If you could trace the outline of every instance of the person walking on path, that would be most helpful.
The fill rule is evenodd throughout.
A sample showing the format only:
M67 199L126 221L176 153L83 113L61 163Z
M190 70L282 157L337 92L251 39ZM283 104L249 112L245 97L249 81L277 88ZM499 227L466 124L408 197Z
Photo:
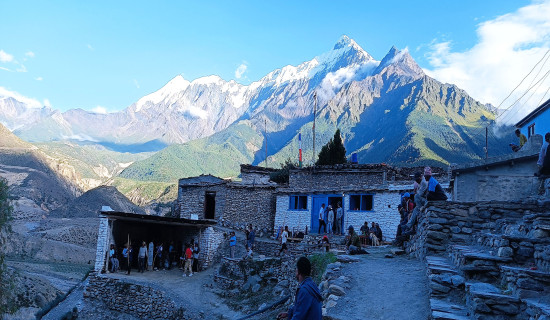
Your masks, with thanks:
M279 256L284 251L286 256L286 254L288 254L287 240L289 235L288 226L285 226L285 228L281 235L281 248L279 252Z
M311 273L311 262L305 257L300 257L297 262L296 269L296 280L300 283L296 293L294 305L286 312L280 313L276 319L305 320L322 320L322 301L323 299L317 286L310 277Z
M335 220L335 234L341 235L342 231L341 229L342 223L343 214L343 210L340 201L337 205L336 215Z
M327 225L328 233L331 234L333 233L334 213L333 209L331 205L328 206L327 215Z
M325 205L324 202L321 206L318 217L319 221L319 227L318 231L319 235L321 232L321 227L325 228L324 229L324 233L326 233L326 224L324 219L325 211Z
M146 261L148 255L147 252L146 242L144 241L143 241L138 253L138 272L139 272L143 273L145 269Z
M234 231L231 231L230 234L229 242L230 250L230 258L235 258L235 250L237 241L236 236Z

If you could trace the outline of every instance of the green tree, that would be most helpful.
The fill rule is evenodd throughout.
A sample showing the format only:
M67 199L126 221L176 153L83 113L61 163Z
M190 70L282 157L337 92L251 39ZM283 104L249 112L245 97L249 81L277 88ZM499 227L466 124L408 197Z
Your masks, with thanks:
M14 312L14 306L12 302L13 296L13 282L4 261L4 253L2 250L5 246L8 234L11 230L10 226L10 222L12 218L12 208L9 202L8 191L8 186L7 182L4 178L0 178L0 316L7 312Z
M341 136L340 129L337 129L334 136L327 144L323 146L318 156L318 161L317 159L316 165L327 165L342 164L347 163L346 150L343 144Z
M270 180L274 182L282 184L283 183L287 183L289 182L289 178L290 170L295 168L298 166L290 159L292 158L288 158L285 162L281 164L281 169L270 174Z

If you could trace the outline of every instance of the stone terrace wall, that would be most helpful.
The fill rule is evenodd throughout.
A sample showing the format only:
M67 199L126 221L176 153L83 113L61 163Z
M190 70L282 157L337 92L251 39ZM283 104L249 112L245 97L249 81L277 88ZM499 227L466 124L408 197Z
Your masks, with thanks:
M120 280L94 275L90 275L88 284L84 292L84 298L89 299L96 299L104 303L110 309L130 314L142 319L186 319L183 314L183 310L177 307L174 301L165 296L163 292L144 285L131 284Z
M486 233L501 232L505 226L518 222L525 216L549 210L536 201L514 202L495 201L474 203L446 201L448 202L430 202L426 209L419 214L416 234L407 242L407 251L416 256L422 258L426 256L445 252L449 244L469 244L474 240L472 235L482 232Z
M243 185L228 185L226 192L225 205L223 211L224 226L239 228L252 223L256 230L261 229L268 232L274 229L275 213L275 187L271 186L255 186L255 187Z

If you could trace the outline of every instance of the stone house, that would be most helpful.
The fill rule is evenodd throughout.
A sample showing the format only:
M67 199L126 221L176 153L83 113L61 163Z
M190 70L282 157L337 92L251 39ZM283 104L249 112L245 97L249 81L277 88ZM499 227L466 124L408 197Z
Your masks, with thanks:
M403 193L411 191L413 187L412 182L414 172L423 170L420 168L398 168L382 164L348 164L331 166L318 166L291 170L288 187L279 188L276 195L275 234L282 226L288 226L291 231L309 231L316 233L319 227L318 214L322 205L335 207L338 203L342 204L344 214L341 228L344 232L351 224L357 231L365 222L374 222L379 224L383 232L384 240L393 240L400 218L398 207ZM442 168L432 168L434 175L444 183L447 178L447 174Z
M275 170L248 165L241 165L241 181L226 180L210 175L203 175L196 177L179 179L178 197L176 207L180 217L187 219L203 219L215 221L224 226L242 228L251 223L258 229L267 231L273 229L275 205L275 199L274 195L277 184L269 181L269 174Z
M517 152L512 152L504 156L489 158L473 163L457 166L452 170L451 189L452 197L454 201L468 202L481 201L504 200L514 201L521 200L538 193L540 182L538 178L533 175L537 170L537 161L542 143L542 136L538 134L532 134L525 145Z

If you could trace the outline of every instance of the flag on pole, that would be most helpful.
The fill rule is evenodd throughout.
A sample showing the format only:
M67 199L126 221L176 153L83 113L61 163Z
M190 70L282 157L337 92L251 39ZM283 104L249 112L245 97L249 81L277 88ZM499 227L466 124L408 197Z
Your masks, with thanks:
M299 166L301 169L302 165L302 146L301 137L301 133L299 133L298 142L299 140Z

